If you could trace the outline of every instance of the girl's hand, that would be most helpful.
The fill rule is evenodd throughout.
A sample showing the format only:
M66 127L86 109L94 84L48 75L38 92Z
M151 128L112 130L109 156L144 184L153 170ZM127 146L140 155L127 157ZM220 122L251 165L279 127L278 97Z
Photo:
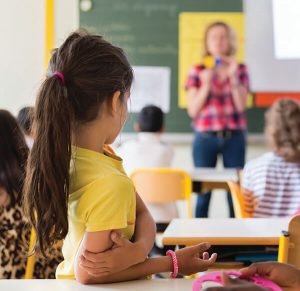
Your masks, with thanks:
M245 278L252 276L256 274L260 276L264 277L272 281L281 287L284 291L293 291L300 290L300 271L295 267L291 265L274 262L263 262L259 263L255 263L246 268L239 270Z
M201 243L201 244L194 246L184 248L177 251L176 252L179 270L178 269L179 274L184 275L189 275L194 274L198 272L204 271L214 264L217 258L217 254L215 252L210 258L208 253L206 252L211 246L207 243Z
M203 70L199 73L199 78L201 81L203 85L209 85L212 79L214 73L213 69L207 68Z
M145 258L142 259L141 257L138 244L133 243L128 240L121 237L117 232L113 231L111 234L111 239L114 243L113 247L109 250L104 252L99 253L95 253L89 252L85 250L80 258L80 267L82 268L91 275L98 277L103 275L107 275L119 272L124 270L130 267L143 261Z

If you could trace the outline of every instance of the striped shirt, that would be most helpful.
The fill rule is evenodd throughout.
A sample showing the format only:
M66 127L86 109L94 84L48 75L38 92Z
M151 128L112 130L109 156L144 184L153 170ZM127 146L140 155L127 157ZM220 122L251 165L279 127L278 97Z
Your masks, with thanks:
M243 188L254 193L258 200L258 203L254 213L254 217L284 217L293 215L300 209L300 164L288 162L274 153L266 153L260 157L249 162L245 166L244 171Z

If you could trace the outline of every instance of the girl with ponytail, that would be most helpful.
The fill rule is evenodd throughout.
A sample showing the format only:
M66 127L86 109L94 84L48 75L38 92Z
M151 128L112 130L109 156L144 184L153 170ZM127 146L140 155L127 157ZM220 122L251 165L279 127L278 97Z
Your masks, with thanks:
M136 192L132 183L123 170L121 159L115 155L107 145L112 143L123 127L127 114L127 103L133 78L133 71L122 49L111 44L99 36L81 30L71 34L59 48L54 51L50 62L48 76L40 88L35 109L35 117L36 139L29 157L25 187L25 210L36 231L36 249L40 249L43 253L57 241L64 240L63 247L64 260L58 267L56 274L57 278L70 278L86 284L123 281L141 278L154 273L173 271L172 257L146 258L152 247L155 236L155 223L144 204ZM206 243L181 250L171 255L177 258L180 274L188 274L204 270L215 262L216 254L211 257L205 251L208 247ZM97 259L92 262L86 262L86 253L93 253Z

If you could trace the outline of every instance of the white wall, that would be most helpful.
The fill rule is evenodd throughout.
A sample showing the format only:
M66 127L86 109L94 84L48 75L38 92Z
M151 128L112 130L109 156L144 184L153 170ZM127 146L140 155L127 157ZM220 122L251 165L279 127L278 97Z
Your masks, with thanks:
M45 0L10 0L8 1L0 0L1 5L0 14L0 33L2 41L0 47L0 108L4 108L9 110L16 114L20 108L26 105L33 105L38 88L44 76L44 57L45 23ZM71 31L77 28L79 24L78 0L56 0L55 11L55 45L59 45L65 36Z
M272 92L277 91L281 92L300 91L300 59L290 60L279 60L275 58L274 43L273 14L272 16L272 0L244 0L245 20L246 63L249 67L250 72L251 88L254 91L263 91Z
M70 33L75 30L79 27L79 0L56 0L55 5L55 46L59 46ZM35 1L39 1L41 0L37 0Z

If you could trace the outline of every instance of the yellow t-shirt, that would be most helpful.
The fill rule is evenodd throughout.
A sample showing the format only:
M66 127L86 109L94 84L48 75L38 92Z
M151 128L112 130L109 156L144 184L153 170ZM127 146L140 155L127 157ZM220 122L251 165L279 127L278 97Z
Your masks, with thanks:
M132 238L134 231L136 212L136 196L134 187L132 182L126 175L122 165L122 160L104 148L104 154L89 150L77 147L72 147L72 159L70 169L70 191L68 209L69 230L64 242L62 251L65 260L57 267L56 276L59 279L74 279L74 263L78 248L85 232L93 232L114 229L121 229L122 236L128 239Z

